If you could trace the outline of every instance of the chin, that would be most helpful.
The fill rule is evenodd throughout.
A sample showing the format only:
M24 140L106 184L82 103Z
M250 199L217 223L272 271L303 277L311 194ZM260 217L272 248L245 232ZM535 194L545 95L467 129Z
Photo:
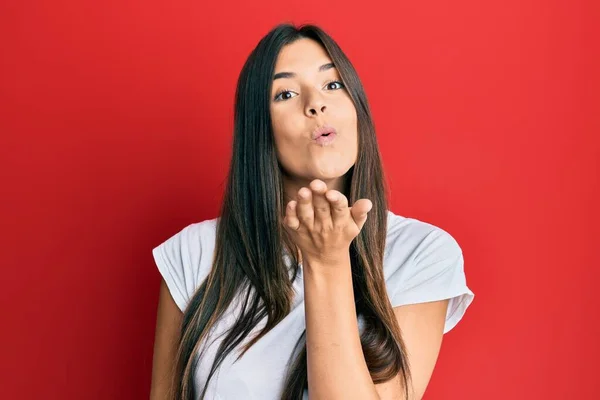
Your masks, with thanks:
M330 170L323 171L323 170L315 174L315 178L313 179L330 180L342 178L346 175L348 171L352 168L354 164L350 164L347 168L337 168Z

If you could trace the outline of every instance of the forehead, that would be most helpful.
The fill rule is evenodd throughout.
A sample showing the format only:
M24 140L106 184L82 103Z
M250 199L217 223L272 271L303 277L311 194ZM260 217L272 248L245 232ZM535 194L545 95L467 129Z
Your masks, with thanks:
M275 73L280 72L301 72L304 70L307 72L316 72L321 65L332 61L322 45L311 39L303 38L283 47L280 52L277 58L275 68Z

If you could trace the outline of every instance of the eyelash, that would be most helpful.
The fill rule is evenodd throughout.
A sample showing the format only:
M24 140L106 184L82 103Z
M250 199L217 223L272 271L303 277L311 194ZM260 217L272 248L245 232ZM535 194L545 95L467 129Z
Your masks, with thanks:
M282 99L278 100L278 97L284 93L288 92L292 92L292 90L290 89L285 89L278 91L274 98L274 101L284 101L289 99ZM337 83L341 86L340 87L336 89L331 89L333 90L337 90L342 89L345 87L343 83L341 81L337 80L333 80L328 82L325 84L326 87L331 84L333 83Z

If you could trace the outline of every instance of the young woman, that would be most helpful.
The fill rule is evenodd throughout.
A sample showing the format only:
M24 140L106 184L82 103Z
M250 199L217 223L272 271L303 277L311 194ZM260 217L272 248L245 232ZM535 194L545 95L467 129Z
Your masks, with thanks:
M241 72L236 93L233 153L220 217L188 225L152 251L162 277L154 351L151 399L289 400L295 399L421 399L432 373L444 334L458 323L474 296L466 285L461 248L449 233L431 224L394 214L388 208L384 175L373 124L364 90L353 66L333 39L317 26L279 25L265 36L250 55Z

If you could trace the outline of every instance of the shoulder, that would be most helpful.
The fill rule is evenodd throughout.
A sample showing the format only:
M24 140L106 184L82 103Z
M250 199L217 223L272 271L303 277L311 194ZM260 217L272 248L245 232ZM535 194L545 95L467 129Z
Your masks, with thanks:
M190 224L183 228L180 234L192 244L198 243L204 249L214 248L216 237L218 218L214 218L212 219L207 219Z
M216 233L217 223L219 218L215 218L211 219L207 219L192 223L182 228L179 234L188 237L193 238L197 238L205 240L209 240L216 237Z
M421 262L425 259L438 258L455 258L462 254L462 249L459 244L449 232L431 223L412 218L402 216L394 213L388 210L386 245L384 256L384 260L395 260L394 265L399 263L410 260L414 262Z
M193 268L193 265L186 265L185 261L198 261L203 254L208 254L214 250L216 239L217 218L204 220L187 225L169 237L152 251L165 255L169 255L173 258L180 258L184 267L188 266Z
M152 251L157 268L164 279L177 305L183 311L195 291L208 275L211 269L216 240L216 233L218 218L213 218L189 224L178 231L156 246Z
M386 286L392 307L450 299L443 332L447 332L457 324L474 298L474 293L467 287L462 248L449 232L430 223L393 214L390 210L388 217L388 227L383 267Z

